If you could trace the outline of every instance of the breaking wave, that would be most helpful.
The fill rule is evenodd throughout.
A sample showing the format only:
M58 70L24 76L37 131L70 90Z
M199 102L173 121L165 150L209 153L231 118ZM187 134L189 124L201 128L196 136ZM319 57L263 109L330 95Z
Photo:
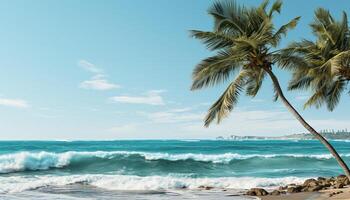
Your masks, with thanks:
M228 164L235 160L260 159L296 158L297 159L309 159L324 160L333 159L331 154L318 154L313 155L303 154L268 154L264 155L256 154L240 154L234 153L212 154L200 154L188 153L180 154L158 153L145 152L123 151L115 151L109 152L105 151L83 152L73 151L57 153L43 151L41 152L22 152L0 155L0 173L5 173L40 170L47 170L53 168L63 168L67 167L73 163L78 166L80 162L89 163L93 163L97 161L94 159L101 159L98 161L106 161L121 162L121 159L126 160L134 158L137 158L144 161L167 161L171 162L176 161L185 161L206 162ZM350 157L350 154L343 154L342 157Z
M302 183L306 178L289 177L279 178L264 178L242 177L206 178L193 178L169 176L149 176L143 177L139 176L119 175L90 175L49 176L40 176L28 177L22 176L0 177L0 193L12 193L38 189L43 187L58 186L66 186L74 184L82 184L89 185L108 190L121 190L125 191L136 190L155 190L159 191L164 190L189 189L199 189L203 187L209 187L221 189L246 189L254 187L259 187L270 188L291 183Z

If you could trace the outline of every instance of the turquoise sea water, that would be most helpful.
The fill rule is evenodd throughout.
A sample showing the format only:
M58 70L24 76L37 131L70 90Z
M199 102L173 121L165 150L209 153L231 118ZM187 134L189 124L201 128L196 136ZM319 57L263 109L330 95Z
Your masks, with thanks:
M336 162L322 145L318 141L268 140L244 141L185 140L148 140L144 141L6 141L0 142L0 199L100 199L109 198L114 196L118 199L192 199L204 194L209 197L214 193L217 198L218 190L223 197L253 187L261 187L272 188L293 182L300 182L309 177L326 176L335 176L342 173ZM331 141L335 146L346 162L350 164L350 141ZM202 187L213 187L211 191L204 191Z

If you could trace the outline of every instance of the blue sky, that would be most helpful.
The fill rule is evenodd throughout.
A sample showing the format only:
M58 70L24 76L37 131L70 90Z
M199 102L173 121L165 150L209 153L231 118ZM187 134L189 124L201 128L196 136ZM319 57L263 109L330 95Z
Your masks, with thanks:
M76 0L48 1L21 1L11 0L0 3L0 130L0 139L132 139L169 138L213 138L220 135L279 135L302 132L305 130L293 119L280 102L272 103L272 82L266 80L262 89L255 99L242 97L236 110L219 126L214 124L209 128L203 128L202 120L207 109L223 90L225 85L194 92L190 91L192 69L201 59L211 55L200 42L189 37L188 29L208 30L212 29L212 20L206 11L213 1L186 0L166 1L162 0L142 1L119 0L115 1L80 1ZM282 14L276 17L276 23L281 24L298 15L303 16L296 30L291 32L281 45L286 45L291 40L303 38L313 39L307 26L313 17L313 9L321 6L329 9L338 18L344 8L349 14L350 12L344 1L307 1L296 0L284 2ZM287 96L309 122L317 129L332 128L337 129L350 128L348 95L343 95L342 101L335 111L330 113L325 108L302 110L302 105L308 92L286 92ZM285 90L289 77L288 72L276 71ZM260 1L238 1L251 5L257 5Z

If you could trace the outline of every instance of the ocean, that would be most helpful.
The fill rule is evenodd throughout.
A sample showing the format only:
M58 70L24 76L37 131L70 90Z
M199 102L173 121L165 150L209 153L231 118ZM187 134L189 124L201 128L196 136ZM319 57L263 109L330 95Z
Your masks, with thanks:
M128 140L124 141L0 141L0 199L126 199L248 199L238 195L252 187L262 187L269 189L290 183L299 183L310 177L327 176L336 176L342 173L336 162L323 146L318 141L310 140L299 141L288 140L221 141L215 140ZM331 141L348 164L350 164L350 141Z

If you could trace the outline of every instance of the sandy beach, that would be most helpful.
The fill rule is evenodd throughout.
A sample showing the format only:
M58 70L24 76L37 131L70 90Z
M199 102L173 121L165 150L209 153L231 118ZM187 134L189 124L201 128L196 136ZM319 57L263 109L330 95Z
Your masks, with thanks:
M332 189L324 190L317 192L305 192L289 194L284 195L276 196L269 195L269 196L260 197L261 200L278 200L282 199L287 200L326 200L330 199L339 200L350 200L350 189L348 186L347 188L337 189Z

